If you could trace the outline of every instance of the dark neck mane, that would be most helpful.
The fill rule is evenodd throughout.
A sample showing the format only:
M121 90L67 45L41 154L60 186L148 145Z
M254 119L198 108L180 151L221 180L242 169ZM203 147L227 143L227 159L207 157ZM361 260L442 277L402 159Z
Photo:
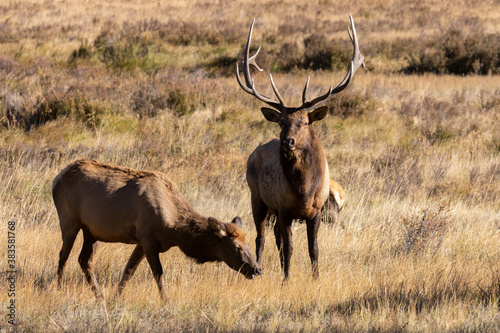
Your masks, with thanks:
M321 184L322 178L324 171L325 159L326 159L323 148L319 139L311 127L309 131L310 134L308 144L300 148L298 148L292 153L286 152L280 145L280 162L285 176L291 185L291 187L299 196L309 196L317 190Z

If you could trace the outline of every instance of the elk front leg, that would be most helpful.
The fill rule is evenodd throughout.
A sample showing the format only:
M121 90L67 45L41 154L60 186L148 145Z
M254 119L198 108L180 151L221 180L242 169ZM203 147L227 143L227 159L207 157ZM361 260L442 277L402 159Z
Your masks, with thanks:
M292 219L287 216L286 212L280 211L278 215L279 229L280 229L281 235L283 241L282 246L283 267L284 273L284 279L288 281L289 274L291 257L293 253L292 230Z
M321 214L319 211L315 216L315 217L306 221L307 227L308 246L310 259L311 260L313 276L316 280L319 276L318 265L318 255L319 257L317 239L319 227L321 223Z
M278 216L276 216L275 219L274 230L275 240L279 255L281 268L283 271L284 267L284 262L283 245L283 237L282 237L279 225Z
M161 263L159 256L159 251L155 247L149 246L144 245L144 252L147 260L150 266L155 280L157 284L162 301L165 301L166 297L163 284L163 271Z
M125 284L131 277L144 257L145 255L142 246L138 245L137 245L133 251L125 268L124 271L123 275L120 281L118 286L118 290L117 294L120 295L122 292L124 288Z

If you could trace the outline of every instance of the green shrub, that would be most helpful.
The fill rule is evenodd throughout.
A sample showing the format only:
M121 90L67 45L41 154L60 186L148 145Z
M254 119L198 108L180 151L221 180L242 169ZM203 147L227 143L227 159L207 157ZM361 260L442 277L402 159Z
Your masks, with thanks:
M306 68L314 70L331 70L333 66L333 55L334 53L333 48L329 42L323 34L314 34L304 39L304 45L305 49L304 56L303 68Z
M174 114L178 116L184 116L193 113L195 109L195 105L191 98L187 93L183 92L179 89L176 89L170 92L167 100L167 104Z
M218 74L227 77L231 76L235 74L236 63L238 60L237 58L225 55L221 55L207 63L206 67L207 67L212 75Z
M441 74L445 72L446 59L444 49L427 48L421 52L415 53L410 53L410 55L406 57L408 64L404 71L409 74L416 73L428 73Z
M154 84L140 84L137 90L133 93L131 97L132 101L131 106L133 112L141 117L153 117L157 115L160 111L164 109L168 106L167 97L165 93L157 89Z
M439 74L443 73L459 75L478 74L483 75L500 73L500 34L486 34L483 29L477 28L470 32L465 32L461 29L451 29L443 36L438 36L421 44L417 50L405 56L408 64L402 71L406 73L416 73L420 74L429 72Z
M57 96L48 96L39 104L35 113L29 118L29 126L40 126L48 121L56 119L63 116L70 116L83 121L90 126L98 125L101 116L105 111L95 103L82 96L71 97L67 96L55 97Z
M278 57L276 61L276 68L279 70L277 71L288 72L291 70L302 66L302 57L298 50L298 46L297 43L285 43L281 45L278 53Z
M68 60L68 62L70 65L75 63L77 60L82 59L84 60L92 57L93 53L92 45L89 45L87 40L82 43L81 44L78 49L73 50Z
M116 35L107 30L103 30L94 41L94 46L100 61L104 63L109 67L121 70L132 70L144 63L144 59L149 55L151 43L147 38L144 38L136 32L130 32L130 30L123 30L121 35Z

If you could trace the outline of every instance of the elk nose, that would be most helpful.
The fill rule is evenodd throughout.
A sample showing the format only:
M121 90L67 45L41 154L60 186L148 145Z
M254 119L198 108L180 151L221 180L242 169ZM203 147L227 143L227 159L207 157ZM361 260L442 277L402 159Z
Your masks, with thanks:
M287 139L283 140L283 145L287 148L293 148L295 144L295 142L294 138L285 138Z
M259 266L258 268L255 268L254 271L255 275L260 275L262 274L262 270Z

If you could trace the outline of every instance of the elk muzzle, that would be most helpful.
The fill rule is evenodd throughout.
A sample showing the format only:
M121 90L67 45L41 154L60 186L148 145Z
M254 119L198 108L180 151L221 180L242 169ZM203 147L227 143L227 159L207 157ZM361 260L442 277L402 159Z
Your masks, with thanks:
M283 149L284 148L288 150L293 150L295 147L295 139L292 137L286 137L282 142Z

